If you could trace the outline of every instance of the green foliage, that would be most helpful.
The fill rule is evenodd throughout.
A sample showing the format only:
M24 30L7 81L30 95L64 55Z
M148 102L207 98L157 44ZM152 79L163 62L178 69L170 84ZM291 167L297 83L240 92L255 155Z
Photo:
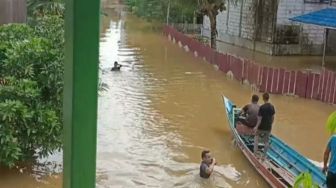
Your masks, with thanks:
M169 0L126 0L126 3L136 15L144 18L148 20L155 20L164 21L166 20L168 4L169 4ZM186 23L184 22L193 23L194 14L197 9L197 0L170 0L170 16L169 20L173 23Z
M60 147L61 126L60 122L52 106L48 106L40 102L41 92L36 82L26 79L21 79L19 80L13 77L7 77L6 79L8 83L0 88L0 100L4 102L0 102L0 117L2 117L0 121L0 142L2 147L0 149L0 163L12 167L16 162L31 159L34 154L36 149L40 149L39 154L44 156Z
M32 159L36 153L41 156L45 156L57 149L61 148L62 122L61 124L62 115L61 111L62 107L64 48L64 21L62 16L51 15L37 18L35 24L30 26L22 24L17 24L5 25L0 27L0 79L5 80L5 84L0 85L0 164L12 167L18 162Z
M26 25L20 24L9 24L11 25L7 25L0 27L0 40L2 45L3 43L7 44L10 42L16 41L20 41L24 40L33 36L33 29L30 27Z
M33 29L25 25L15 24L10 24L12 25L7 25L0 27L0 64L2 59L3 61L6 52L9 48L7 47L12 45L11 44L21 41L27 40L33 36ZM4 70L0 69L0 75L4 75L2 74Z
M135 14L139 16L143 17L148 20L164 20L165 16L164 11L165 13L164 6L164 1L160 0L129 0L129 4L133 5Z
M198 4L196 0L173 0L171 1L170 18L170 22L175 23L193 23L194 16L197 16Z
M49 15L51 16L44 17L40 17L36 19L36 23L39 23L37 24L32 24L32 27L34 27L35 35L46 38L47 39L55 46L53 47L60 47L55 49L59 51L59 50L63 51L64 43L65 43L64 32L64 20L62 17L55 15ZM52 25L52 27L49 26Z
M29 0L27 1L28 11L28 15L31 17L42 17L46 15L48 16L51 15L63 16L64 15L65 7L64 0Z
M236 4L241 0L126 0L126 3L135 14L141 17L143 17L149 20L153 20L165 21L166 19L168 5L170 1L170 8L169 23L193 23L194 18L202 18L203 15L207 15L207 10L210 6L212 11L218 10L222 11L227 7L224 7L225 3L229 1L234 4Z

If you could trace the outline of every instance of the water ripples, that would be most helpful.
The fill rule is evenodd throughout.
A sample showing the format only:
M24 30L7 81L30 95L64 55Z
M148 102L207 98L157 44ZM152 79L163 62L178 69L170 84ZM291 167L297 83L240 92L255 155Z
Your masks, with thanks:
M111 22L111 26L101 40L101 47L100 66L103 71L100 78L109 88L99 99L98 132L97 187L186 187L202 185L194 179L198 179L199 164L193 163L185 163L188 158L180 148L184 144L178 131L178 127L188 115L182 115L178 113L162 114L154 108L156 101L160 101L164 104L189 108L193 107L181 102L171 102L172 95L168 96L165 88L170 87L181 89L188 83L188 79L196 81L204 76L202 72L182 72L177 68L170 71L168 80L165 72L157 76L154 66L144 64L144 58L140 47L128 45L122 22ZM231 181L238 181L227 173L229 167L223 167L216 168L223 171L216 172L215 177L227 179ZM115 60L123 65L121 72L109 72ZM237 173L233 169L231 174ZM195 114L189 114L191 118Z

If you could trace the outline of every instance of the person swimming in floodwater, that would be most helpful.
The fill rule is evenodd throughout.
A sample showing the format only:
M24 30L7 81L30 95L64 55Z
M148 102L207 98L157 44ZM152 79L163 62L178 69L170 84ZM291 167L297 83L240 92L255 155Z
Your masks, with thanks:
M120 63L119 65L117 61L114 62L114 67L111 68L111 71L120 71L120 69L122 66Z

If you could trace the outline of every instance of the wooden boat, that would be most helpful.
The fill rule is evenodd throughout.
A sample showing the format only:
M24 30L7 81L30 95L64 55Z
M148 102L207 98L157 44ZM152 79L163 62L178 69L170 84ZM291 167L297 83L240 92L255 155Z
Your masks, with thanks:
M236 120L238 115L240 111L240 108L238 108L227 98L223 95L223 99L226 112L230 127L234 136L237 145L242 152L249 161L262 177L273 187L281 188L282 187L293 187L295 182L296 177L305 172L309 172L310 173L315 184L316 184L321 188L326 188L326 177L323 173L320 168L316 166L305 157L300 154L286 144L278 138L276 136L272 135L270 139L270 147L267 152L265 160L258 159L253 152L254 137L246 135L239 135L236 129ZM262 148L264 146L260 145L258 146Z

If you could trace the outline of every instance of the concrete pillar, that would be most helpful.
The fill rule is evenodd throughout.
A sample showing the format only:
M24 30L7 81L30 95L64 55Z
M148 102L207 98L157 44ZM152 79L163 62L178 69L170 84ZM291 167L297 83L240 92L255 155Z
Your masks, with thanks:
M4 24L13 23L24 23L26 22L27 14L27 7L26 0L0 0L0 25Z

